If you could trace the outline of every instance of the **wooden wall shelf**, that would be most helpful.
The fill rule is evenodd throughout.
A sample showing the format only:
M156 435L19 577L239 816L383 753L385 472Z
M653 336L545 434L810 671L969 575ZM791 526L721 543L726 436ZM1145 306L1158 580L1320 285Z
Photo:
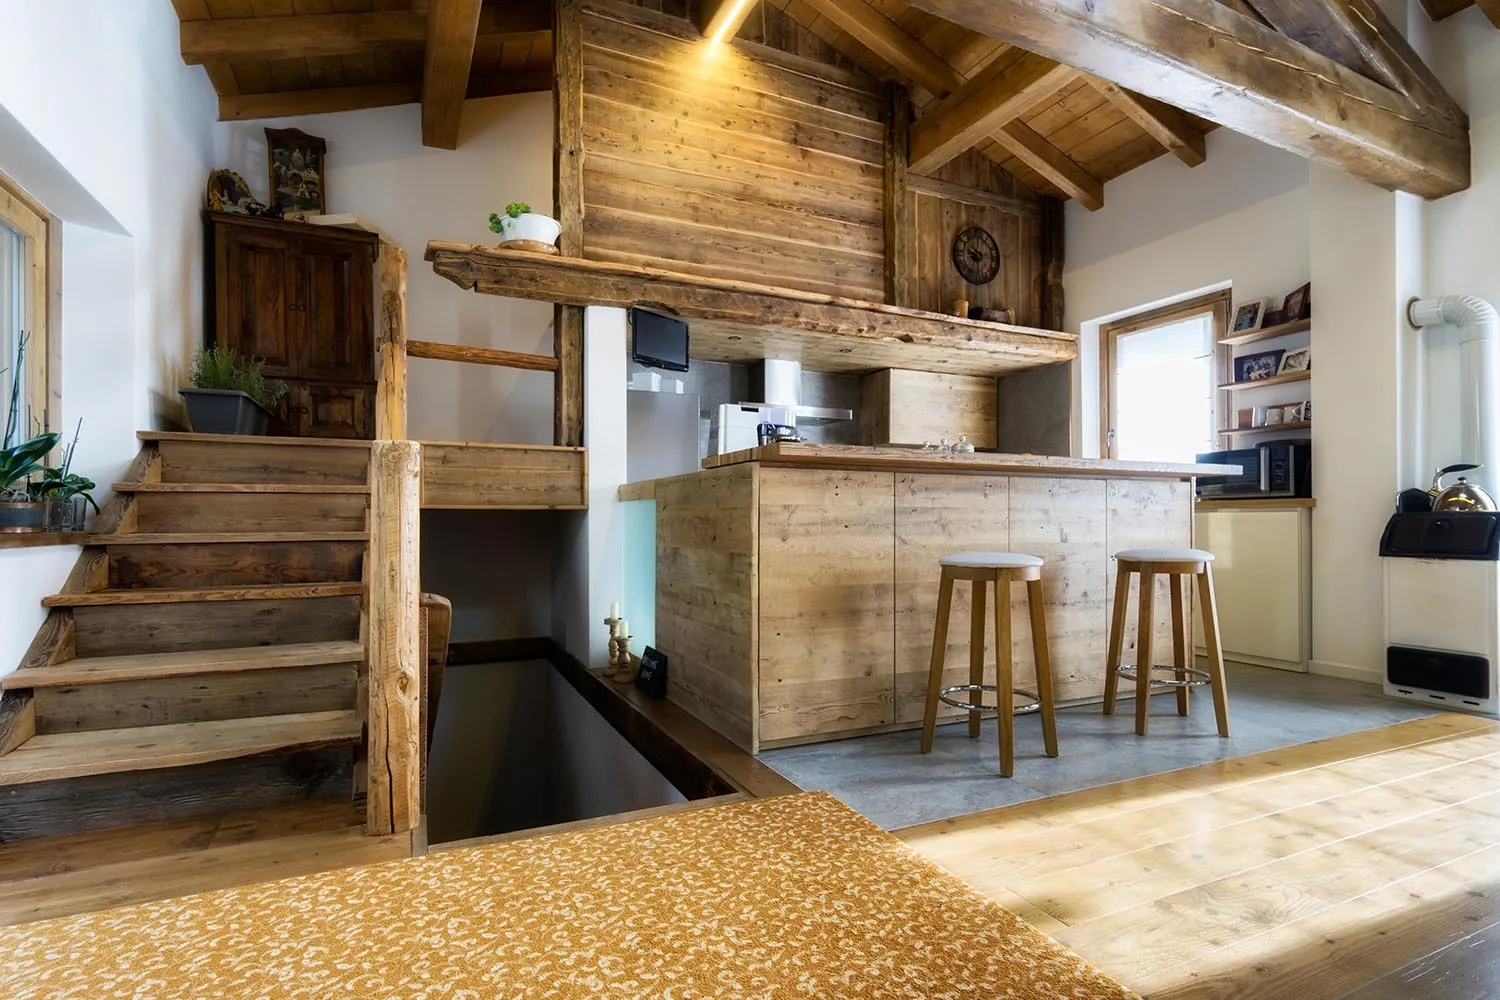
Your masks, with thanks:
M1223 384L1217 387L1221 390L1230 391L1237 391L1269 386L1289 384L1309 380L1312 375L1311 369L1305 371L1282 374L1256 380Z
M772 357L800 360L809 371L864 372L889 368L988 376L1074 360L1077 355L1077 337L1073 334L993 323L800 291L567 256L559 257L466 244L430 242L424 255L437 273L468 290L575 306L642 306L676 314L692 323L692 357L700 360L746 362Z
M1221 429L1218 433L1227 435L1309 429L1313 426L1311 421L1299 421L1256 427L1241 427Z
M1311 327L1311 319L1307 318L1229 336L1218 340L1219 344L1225 346L1241 346L1275 338L1308 331Z

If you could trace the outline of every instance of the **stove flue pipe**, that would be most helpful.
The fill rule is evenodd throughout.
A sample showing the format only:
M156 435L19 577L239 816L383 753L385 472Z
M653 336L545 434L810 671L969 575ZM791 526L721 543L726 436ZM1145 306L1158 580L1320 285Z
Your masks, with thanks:
M1416 328L1447 324L1458 328L1460 345L1459 352L1461 407L1460 461L1480 464L1484 468L1471 479L1482 482L1493 490L1500 481L1500 409L1496 397L1497 368L1500 364L1500 315L1492 304L1478 297L1453 295L1426 299L1413 299L1407 305L1407 319Z

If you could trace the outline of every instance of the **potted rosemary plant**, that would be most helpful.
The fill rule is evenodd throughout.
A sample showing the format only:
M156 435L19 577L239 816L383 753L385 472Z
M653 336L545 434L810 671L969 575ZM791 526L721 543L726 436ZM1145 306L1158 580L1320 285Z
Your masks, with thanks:
M560 223L548 216L532 212L528 203L516 202L508 205L503 216L493 212L490 217L490 229L502 236L502 246L511 241L525 241L545 244L550 247L554 244L561 232Z
M41 433L23 438L25 424L20 413L21 380L26 341L23 335L11 376L4 433L0 440L0 533L20 533L39 532L43 530L43 503L31 495L29 481L32 475L42 469L45 457L58 443L59 435L55 433Z
M263 435L267 433L272 410L286 392L285 384L276 380L266 379L263 372L264 362L239 355L231 346L199 348L191 362L190 376L193 387L178 390L185 400L190 427L196 433Z

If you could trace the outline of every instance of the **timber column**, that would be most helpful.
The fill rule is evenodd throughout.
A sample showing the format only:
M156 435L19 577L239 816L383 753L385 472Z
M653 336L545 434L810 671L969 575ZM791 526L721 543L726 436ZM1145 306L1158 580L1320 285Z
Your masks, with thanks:
M561 255L582 257L584 236L582 19L581 0L555 0L553 34L554 97L555 113L554 170L555 216L562 226L558 244ZM554 420L554 445L582 446L583 442L583 307L557 305L554 309L554 352L559 364L555 379Z

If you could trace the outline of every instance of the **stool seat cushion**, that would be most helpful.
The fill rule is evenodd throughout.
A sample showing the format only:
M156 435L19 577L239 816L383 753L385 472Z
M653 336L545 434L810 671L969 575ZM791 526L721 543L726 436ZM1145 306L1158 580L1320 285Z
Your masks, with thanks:
M1042 567L1043 559L1034 555L1006 552L963 552L943 556L940 560L940 566L959 568L976 568L1013 569Z
M1123 550L1115 554L1118 560L1145 562L1200 562L1206 563L1214 561L1214 555L1209 551L1193 548L1148 547Z

